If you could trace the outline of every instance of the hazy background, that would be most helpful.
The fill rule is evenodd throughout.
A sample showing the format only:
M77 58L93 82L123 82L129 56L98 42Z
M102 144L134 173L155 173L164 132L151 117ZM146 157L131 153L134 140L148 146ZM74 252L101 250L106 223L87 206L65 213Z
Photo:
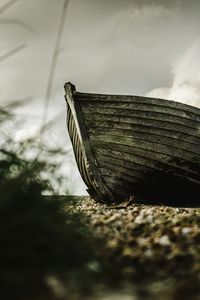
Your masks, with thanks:
M73 82L79 91L147 95L172 99L200 107L200 1L194 0L162 0L69 0L66 13L62 37L56 64L52 92L49 101L48 120L57 116L56 125L50 130L45 138L47 143L51 143L67 149L71 147L67 134L65 123L65 106L63 84L68 81ZM41 124L49 73L64 2L63 0L0 0L0 105L5 105L16 99L24 99L26 105L17 110L18 114L24 118L25 126L16 129L15 138L18 141L36 133ZM70 193L77 194L85 194L85 188L79 176L71 150L63 164L62 174L66 174L66 182L70 188Z

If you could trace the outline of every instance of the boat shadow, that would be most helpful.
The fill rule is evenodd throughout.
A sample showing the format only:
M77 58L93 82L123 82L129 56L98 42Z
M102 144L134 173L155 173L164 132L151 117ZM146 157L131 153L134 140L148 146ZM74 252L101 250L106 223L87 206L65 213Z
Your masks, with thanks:
M200 186L194 182L190 182L185 178L179 178L176 176L166 175L164 176L159 176L156 181L150 181L145 184L138 185L136 193L136 203L140 204L155 205L160 205L178 207L200 207ZM150 178L154 178L152 173Z

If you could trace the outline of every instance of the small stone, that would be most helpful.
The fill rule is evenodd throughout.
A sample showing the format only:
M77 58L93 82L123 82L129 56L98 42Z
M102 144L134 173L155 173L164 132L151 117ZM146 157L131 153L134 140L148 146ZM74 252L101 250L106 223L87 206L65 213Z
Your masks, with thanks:
M146 238L141 238L143 237L137 239L138 246L139 245L140 246L144 246L148 244L148 242Z
M151 249L147 249L144 253L145 256L148 257L152 257L153 255L153 251Z
M131 247L128 247L124 248L122 255L123 253L123 257L124 256L128 257L133 256L133 249Z
M142 210L139 215L136 217L134 222L137 224L141 224L145 222L145 214Z
M117 248L118 244L118 243L117 239L112 239L107 242L107 247L111 249L113 249Z
M160 237L156 242L163 246L169 246L171 243L168 236L166 235L164 235Z
M192 228L188 227L184 227L183 229L182 227L182 234L185 235L186 235L192 231Z

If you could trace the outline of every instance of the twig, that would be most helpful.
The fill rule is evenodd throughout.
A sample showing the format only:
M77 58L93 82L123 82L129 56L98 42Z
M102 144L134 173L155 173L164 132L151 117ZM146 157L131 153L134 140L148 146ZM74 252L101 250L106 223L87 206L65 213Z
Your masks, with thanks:
M0 8L0 14L4 13L4 12L12 6L18 1L20 0L11 0L9 1Z
M32 27L26 23L17 19L13 18L2 18L4 19L0 19L0 24L8 24L17 25L22 27L31 32L34 32L35 31L33 27Z
M0 62L1 62L7 59L17 53L21 51L28 46L25 44L21 44L23 45L18 46L15 48L0 56Z
M63 5L62 12L58 29L58 32L55 44L54 50L50 67L49 75L48 79L46 92L44 101L44 105L42 119L42 124L41 128L43 128L44 128L44 126L47 121L49 104L51 99L53 83L54 79L55 72L57 61L59 50L60 45L63 31L65 20L68 3L68 0L65 0ZM41 141L42 135L42 131L44 130L41 129L40 136L40 143Z
M135 196L134 195L130 195L129 197L130 198L123 201L123 202L115 205L111 205L107 207L110 209L112 208L117 209L126 208L132 204L133 204L135 200Z

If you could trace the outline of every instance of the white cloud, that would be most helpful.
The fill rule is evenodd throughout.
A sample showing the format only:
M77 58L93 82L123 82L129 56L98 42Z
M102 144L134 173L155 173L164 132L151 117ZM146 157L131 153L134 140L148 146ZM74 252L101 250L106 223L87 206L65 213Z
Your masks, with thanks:
M174 75L174 79L171 87L163 87L157 88L152 90L146 94L147 96L156 97L175 100L184 103L200 107L200 62L199 58L200 48L200 39L196 39L195 41L187 50L173 67L172 72Z
M165 7L161 5L158 6L153 4L149 5L146 5L146 4L142 6L137 8L138 7L134 7L131 9L125 10L120 12L118 15L123 17L124 21L125 20L129 20L131 15L132 18L136 18L139 17L139 18L143 17L147 18L148 17L152 18L160 17L164 17L169 15L174 14L174 11ZM124 19L124 17L129 17L127 18ZM140 20L143 22L143 21L141 18Z

